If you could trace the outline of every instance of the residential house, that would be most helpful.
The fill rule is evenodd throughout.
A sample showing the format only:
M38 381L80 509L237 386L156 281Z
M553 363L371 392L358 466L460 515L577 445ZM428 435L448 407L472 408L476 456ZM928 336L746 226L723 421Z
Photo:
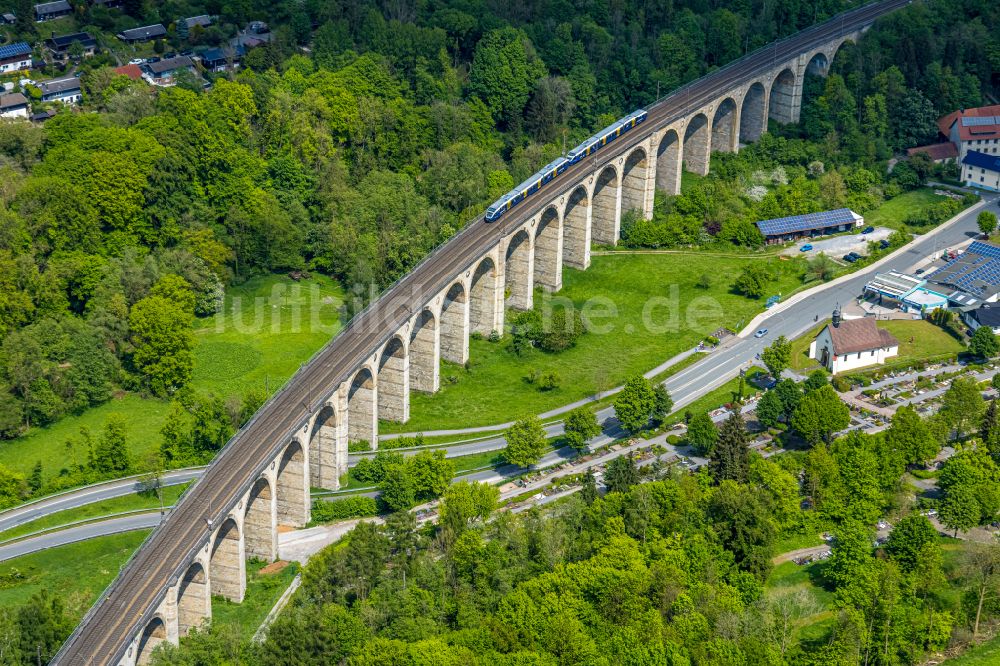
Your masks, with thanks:
M924 154L928 156L933 163L940 164L956 160L958 156L958 151L955 145L949 141L907 149L907 156L912 157L917 154Z
M79 79L73 76L64 78L38 82L37 86L42 92L41 102L52 102L57 101L66 104L78 104L82 99L82 92Z
M25 42L17 42L11 44L0 46L0 74L22 70L30 69L32 64L32 51L30 46Z
M961 179L967 186L995 191L1000 191L1000 155L990 154L970 149L965 155L962 161Z
M29 114L29 104L27 99L22 93L14 93L10 94L0 95L0 118L28 118Z
M60 58L65 58L68 54L71 46L75 43L79 43L83 47L83 56L89 56L93 55L97 44L96 39L86 32L82 32L59 36L56 36L53 32L52 37L46 40L46 45L55 57Z
M180 20L185 22L189 30L195 26L199 26L202 28L206 28L210 26L214 23L213 17L206 15L201 15Z
M48 109L34 114L30 116L31 122L38 123L42 123L53 117L57 116L57 111L52 109Z
M73 13L73 8L67 0L56 0L58 1L38 4L34 6L35 18L36 22L42 22L67 16Z
M958 152L958 161L962 162L969 151L976 151L993 155L1000 155L1000 105L958 110L938 119L939 132L952 143Z
M224 49L220 48L212 48L203 52L200 57L202 65L207 71L216 72L220 72L238 68L246 51L242 46L235 46L237 47Z
M12 13L4 13L0 15L0 25L6 24L9 25L14 25L17 20L16 15Z
M963 320L973 332L981 326L987 326L996 334L1000 334L1000 305L986 303L976 309L963 312L962 317Z
M117 34L118 38L127 43L131 44L153 40L165 37L167 34L166 28L161 24L156 24L147 26L125 30Z
M174 85L174 79L179 72L186 70L194 73L194 64L191 58L187 56L175 56L177 57L163 59L156 62L150 63L143 65L144 77L149 83L160 86L170 86Z
M816 359L833 374L848 371L867 366L884 363L886 359L898 355L899 341L887 331L878 328L873 318L842 320L839 309L834 312L832 322L823 328L810 345L809 356Z
M131 64L126 65L115 68L114 72L117 74L126 76L134 81L143 78L143 72L139 65Z

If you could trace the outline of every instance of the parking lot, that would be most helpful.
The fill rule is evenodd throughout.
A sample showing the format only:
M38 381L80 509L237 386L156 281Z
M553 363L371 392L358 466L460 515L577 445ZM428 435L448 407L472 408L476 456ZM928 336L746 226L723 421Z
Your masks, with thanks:
M892 234L893 229L885 227L876 227L873 231L867 234L861 234L859 229L857 233L813 240L803 239L794 246L786 249L781 253L789 255L801 255L812 257L822 252L835 259L839 259L844 255L853 251L863 255L868 255L868 242L885 240ZM803 253L800 248L807 244L812 245L812 249Z

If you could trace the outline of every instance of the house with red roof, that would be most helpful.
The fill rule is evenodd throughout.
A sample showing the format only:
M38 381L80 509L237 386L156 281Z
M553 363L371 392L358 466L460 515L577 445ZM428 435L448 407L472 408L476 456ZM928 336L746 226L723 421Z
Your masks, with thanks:
M963 162L968 152L973 151L989 155L1000 155L1000 105L989 106L958 110L944 116L938 120L939 131L957 150L959 162Z

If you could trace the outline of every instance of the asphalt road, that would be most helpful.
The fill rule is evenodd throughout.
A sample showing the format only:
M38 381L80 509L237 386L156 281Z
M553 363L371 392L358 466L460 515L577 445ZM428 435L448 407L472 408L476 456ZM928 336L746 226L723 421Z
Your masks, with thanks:
M128 478L95 485L41 499L0 513L0 532L7 530L51 514L97 502L133 494L141 490L140 481L135 478ZM203 472L203 468L168 471L161 476L162 485L177 485L199 478Z
M158 510L147 513L136 514L66 529L16 542L0 547L0 562L43 550L108 535L156 527L162 518Z
M455 276L469 269L500 239L539 211L550 198L541 197L528 201L497 223L487 224L479 218L450 240L354 319L285 385L222 450L216 459L91 609L52 662L73 665L117 663L126 650L125 641L145 626L177 576L181 575L199 548L267 466L288 446L292 436L320 405L324 396L350 377L370 355L416 313L414 305L425 303L451 283ZM652 130L694 112L722 92L811 48L870 23L878 17L908 4L908 0L890 0L863 7L807 30L746 57L699 80L648 108L647 129ZM549 183L546 190L554 197L571 190L594 166L585 159ZM616 153L623 153L646 138L647 132L638 130L621 137Z

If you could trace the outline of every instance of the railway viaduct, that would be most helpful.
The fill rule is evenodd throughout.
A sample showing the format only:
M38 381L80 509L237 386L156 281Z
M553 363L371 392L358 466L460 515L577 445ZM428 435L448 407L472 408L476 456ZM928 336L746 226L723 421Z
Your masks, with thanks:
M530 309L535 287L559 291L564 267L587 269L592 243L616 244L623 213L632 210L651 218L655 189L679 194L682 169L705 175L712 152L732 152L762 136L769 118L781 123L798 122L804 77L809 72L825 75L838 49L868 28L878 17L907 4L907 0L888 0L856 9L750 54L649 106L648 120L586 160L576 164L495 223L473 222L360 314L291 379L225 447L202 479L189 489L168 518L154 531L66 642L53 664L145 664L158 643L177 640L210 617L213 594L239 603L244 598L247 559L275 560L279 526L302 526L310 520L310 486L336 489L347 470L348 441L365 440L377 446L378 420L407 421L411 391L437 392L441 358L460 364L468 360L470 335L502 335L506 308Z

